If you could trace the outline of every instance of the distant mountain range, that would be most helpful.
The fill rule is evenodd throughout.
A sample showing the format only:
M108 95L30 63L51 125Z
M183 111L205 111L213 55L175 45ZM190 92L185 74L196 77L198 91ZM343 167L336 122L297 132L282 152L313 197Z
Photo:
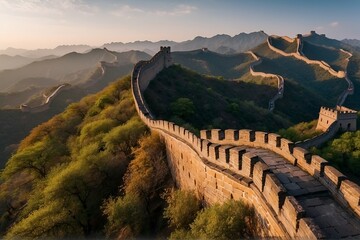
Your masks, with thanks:
M0 56L0 71L8 69L13 69L22 67L33 62L38 61L55 58L58 56L52 55L46 56L38 58L31 58L18 55L14 56L11 56L3 54L1 55Z
M347 44L352 45L352 46L360 48L360 40L356 39L344 39L341 41Z
M255 47L260 44L266 41L267 34L262 31L257 32L247 33L241 33L233 37L223 34L214 36L209 38L199 36L191 40L180 42L170 41L166 40L154 42L148 41L138 41L125 43L119 42L115 42L103 44L100 48L106 48L112 51L123 52L133 50L143 51L153 56L158 51L160 46L171 46L173 51L189 51L203 48L207 48L212 51L226 54L244 52ZM44 49L28 50L24 49L8 48L4 50L0 50L0 54L11 56L19 55L20 56L30 58L37 58L54 55L57 56L62 56L68 53L72 52L85 53L90 51L93 47L86 45L62 45L52 49ZM0 70L6 68L2 67Z

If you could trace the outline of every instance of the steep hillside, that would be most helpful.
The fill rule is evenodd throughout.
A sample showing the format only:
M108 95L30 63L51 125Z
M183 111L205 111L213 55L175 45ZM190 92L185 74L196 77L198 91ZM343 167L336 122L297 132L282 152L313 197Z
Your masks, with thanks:
M40 91L40 89L35 87L31 87L21 92L5 93L0 93L0 109L10 109L19 108L20 104L21 104L29 100L29 98L30 98L35 95Z
M228 79L238 79L245 75L245 74L249 72L249 66L254 60L250 54L242 53L227 55L221 54L206 50L194 50L196 51L176 52L172 52L172 58L174 62L180 64L185 67L193 70L199 73L204 74L210 75L221 76Z
M358 47L360 50L360 40L356 39L343 39L342 42L344 42L346 44L351 45L355 47Z
M310 65L302 61L292 57L285 57L270 50L267 44L263 44L252 50L264 61L259 65L255 67L255 70L271 73L279 74L285 78L285 89L287 82L291 82L307 90L304 93L303 98L314 97L321 101L317 104L319 110L320 104L324 104L328 106L334 106L336 103L339 96L347 87L347 82L343 79L336 78L323 69L316 65ZM308 95L309 92L312 95Z
M105 74L99 78L90 79L87 83L71 87L59 93L51 104L49 110L35 114L20 112L17 105L17 110L0 110L0 168L2 168L11 154L14 147L17 144L29 133L31 129L43 122L46 121L55 115L61 112L70 104L79 100L89 94L95 93L106 87L109 83L113 82L120 77L128 74L132 71L133 64L128 63L123 65L115 66L109 66L105 67ZM40 102L44 99L40 96ZM18 94L14 93L16 98ZM6 94L2 95L6 97Z
M61 238L96 237L103 236L107 220L102 213L102 206L106 200L111 201L110 197L120 195L119 188L123 183L124 172L129 171L125 184L142 191L138 177L144 174L135 175L131 167L127 170L129 162L136 157L145 156L137 160L138 164L143 164L144 159L151 162L158 161L159 166L164 168L163 175L158 173L145 179L149 185L153 183L154 189L147 188L149 195L140 195L147 198L147 202L138 201L137 206L144 210L147 206L152 209L147 212L143 212L143 216L153 220L157 218L156 213L161 206L157 200L153 205L153 198L160 199L159 194L167 183L169 176L164 158L163 147L159 137L153 136L149 139L143 136L148 134L147 128L138 117L135 108L130 89L130 78L126 77L96 95L89 96L79 102L68 107L66 111L37 127L22 141L16 154L12 156L1 175L0 193L0 236L10 238ZM154 224L144 228L143 234L149 233L147 229L158 229ZM149 149L153 149L155 153L151 157ZM142 147L138 148L140 138ZM147 167L147 174L152 174Z
M302 38L306 41L317 45L331 47L338 49L342 48L346 50L348 50L352 46L338 40L329 38L324 35L326 34L318 34L315 32L311 32L310 34L302 36L304 37Z
M324 61L330 65L335 71L345 71L346 69L347 63L347 59L349 55L343 52L338 49L315 45L310 43L305 40L304 42L303 40L303 46L302 51L306 57L312 60L315 60Z
M125 54L111 52L105 49L95 49L90 52L85 54L71 53L59 58L35 62L21 68L14 70L7 70L0 72L0 92L13 91L21 91L32 85L34 78L42 78L51 79L59 83L66 82L71 84L75 84L82 80L83 76L90 74L97 68L99 67L99 63L102 61L111 63L123 58L125 59L119 61L126 61L133 64L141 59L149 57L145 53L135 52L130 53L136 56L130 58L129 53L123 53ZM17 86L16 90L12 87L22 80L22 86ZM45 80L40 82L47 82Z
M274 129L278 129L291 124L289 121L278 115L270 113L267 109L269 99L276 93L276 89L269 86L240 82L222 80L218 78L203 76L175 65L162 71L150 84L145 93L145 97L148 104L156 116L161 119L166 119L187 127L196 131L209 128L247 128L267 130Z
M281 50L287 53L292 53L296 52L297 48L297 44L296 41L287 41L283 38L277 37L270 37L270 42L271 40L272 45Z
M257 32L253 32L248 34L246 33L241 33L232 37L226 34L218 35L208 38L199 36L193 39L174 45L173 48L174 51L189 51L203 48L207 48L212 51L219 51L224 52L223 48L227 48L231 52L244 52L253 48L262 43L266 41L267 35L262 31Z

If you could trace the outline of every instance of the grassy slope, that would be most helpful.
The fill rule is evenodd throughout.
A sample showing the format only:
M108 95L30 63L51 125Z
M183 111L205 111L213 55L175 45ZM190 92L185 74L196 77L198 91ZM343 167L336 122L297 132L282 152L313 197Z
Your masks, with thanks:
M252 57L248 54L242 53L231 55L224 55L209 51L195 50L196 51L182 52L176 52L172 53L172 57L174 62L193 70L199 73L204 74L219 76L229 79L236 79L240 78L249 71L249 67L250 63L254 61Z
M322 105L331 106L335 105L338 97L347 87L347 82L343 79L339 79L334 77L324 70L317 66L313 65L309 65L301 61L291 57L284 57L271 51L265 43L254 49L254 52L263 58L263 63L255 67L255 70L278 74L284 77L286 81L285 84L285 89L290 81L291 82L299 86L299 90L304 91L303 98L314 98L318 106Z
M271 38L272 44L272 45L281 50L287 53L295 53L297 49L297 45L296 41L290 42L287 41L281 38L277 38L273 37Z
M40 124L46 121L55 115L63 111L71 103L79 100L86 95L97 92L118 78L130 73L133 65L129 64L118 67L108 67L104 77L97 81L92 85L84 88L76 87L72 87L71 89L65 90L59 93L51 104L50 110L43 112L32 114L28 113L24 113L18 110L0 110L0 168L2 168L11 154L14 147L10 147L8 146L16 144L22 139L29 134L30 130Z
M341 70L342 71L346 70L347 63L346 59L348 55L335 48L329 48L321 46L314 45L305 41L303 43L303 54L310 59L315 60L324 61L330 65L333 69L337 71Z
M267 109L269 99L277 92L272 87L240 82L227 81L216 78L203 76L191 71L184 69L179 66L173 66L162 71L150 84L148 88L145 92L145 98L152 110L159 119L165 119L173 121L183 125L189 123L198 130L209 128L249 128L261 130L275 130L289 125L291 123L278 115L270 113ZM175 102L177 98L187 98L191 99L195 107L195 113L190 117L183 119L174 116L174 114L171 110L171 103Z

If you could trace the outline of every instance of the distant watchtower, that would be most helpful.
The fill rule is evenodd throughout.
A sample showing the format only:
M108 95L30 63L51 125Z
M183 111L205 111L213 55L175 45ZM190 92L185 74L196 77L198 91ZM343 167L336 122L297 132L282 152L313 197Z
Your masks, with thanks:
M357 112L351 109L345 107L339 106L338 106L334 109L325 107L321 107L319 115L319 117L317 125L316 130L320 130L325 131L335 122L336 122L337 129L341 129L343 131L356 131L357 128L356 124L357 116Z
M161 46L160 49L160 51L164 53L164 62L165 68L166 68L172 65L171 50L170 46L166 47L165 46Z

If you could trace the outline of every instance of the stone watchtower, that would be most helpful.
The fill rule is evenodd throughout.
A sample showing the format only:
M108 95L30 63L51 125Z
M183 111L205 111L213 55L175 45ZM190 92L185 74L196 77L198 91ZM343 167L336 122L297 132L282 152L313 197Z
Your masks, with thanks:
M335 122L336 122L337 129L339 129L343 131L356 131L357 127L356 125L357 119L357 112L351 109L344 107L340 106L336 106L336 108L334 109L325 107L321 107L319 115L319 117L317 125L316 130L320 130L325 131Z
M173 64L172 61L171 54L171 50L170 46L166 47L165 46L161 46L160 49L160 51L164 53L164 62L165 68L169 67L170 66Z

